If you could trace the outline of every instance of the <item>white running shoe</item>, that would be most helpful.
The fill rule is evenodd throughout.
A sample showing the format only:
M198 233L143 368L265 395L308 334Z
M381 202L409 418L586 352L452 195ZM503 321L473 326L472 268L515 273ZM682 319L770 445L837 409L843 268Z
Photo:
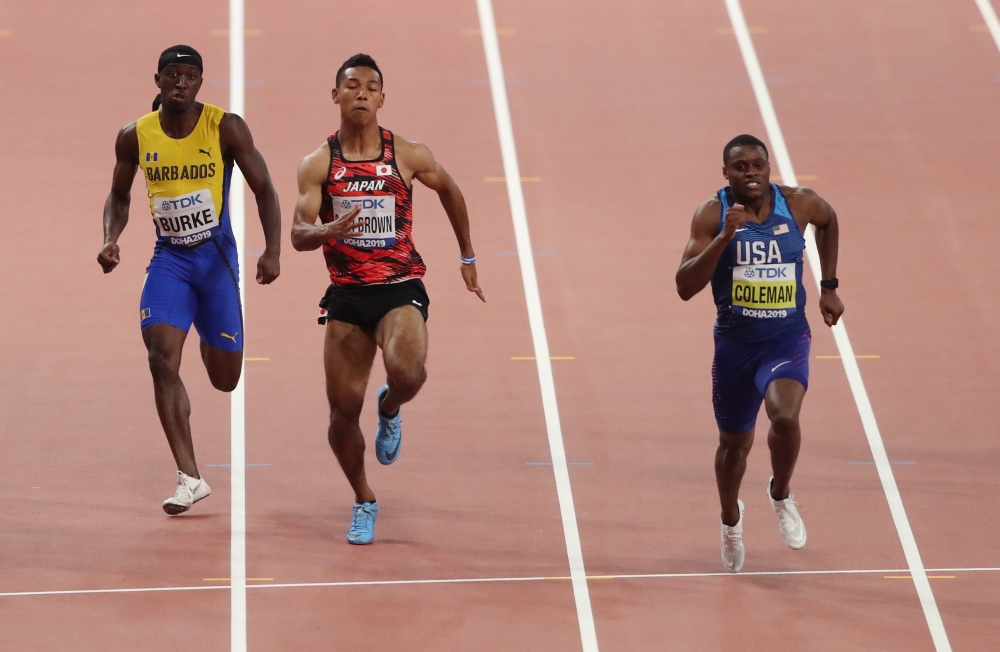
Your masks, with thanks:
M202 479L195 479L178 470L178 474L175 495L163 502L163 509L167 514L172 516L181 514L189 510L193 504L209 496L211 492L209 485Z
M722 523L721 534L721 549L722 559L726 570L732 573L739 572L743 567L745 556L745 550L742 539L744 506L743 500L738 500L740 518L735 526L728 526Z
M791 492L785 500L774 500L771 496L771 485L774 481L772 476L768 483L767 495L779 521L779 529L784 540L789 547L797 550L805 546L807 538L806 529Z

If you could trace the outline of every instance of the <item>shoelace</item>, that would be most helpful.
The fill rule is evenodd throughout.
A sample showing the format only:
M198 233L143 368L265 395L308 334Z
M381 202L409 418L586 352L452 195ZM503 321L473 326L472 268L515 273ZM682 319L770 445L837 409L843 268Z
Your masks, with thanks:
M354 518L351 525L350 530L353 533L363 532L368 529L369 525L374 519L373 509L360 506L355 509Z

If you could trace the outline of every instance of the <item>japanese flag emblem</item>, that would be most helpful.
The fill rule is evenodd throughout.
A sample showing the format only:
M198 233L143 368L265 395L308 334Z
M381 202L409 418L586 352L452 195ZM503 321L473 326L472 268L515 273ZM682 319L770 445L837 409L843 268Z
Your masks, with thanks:
M376 165L376 176L392 176L393 172L391 165Z

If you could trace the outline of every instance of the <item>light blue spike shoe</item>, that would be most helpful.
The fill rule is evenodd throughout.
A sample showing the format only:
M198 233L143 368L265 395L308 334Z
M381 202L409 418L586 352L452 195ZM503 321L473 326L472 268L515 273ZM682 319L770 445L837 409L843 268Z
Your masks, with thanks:
M398 459L401 443L401 409L391 418L383 416L379 408L383 398L388 391L388 385L384 385L377 391L377 408L378 420L377 433L375 439L375 450L378 461L384 465L392 464Z
M372 543L374 539L374 525L379 507L376 502L367 502L365 503L355 503L352 521L347 534L347 540L350 544L359 545L363 545Z

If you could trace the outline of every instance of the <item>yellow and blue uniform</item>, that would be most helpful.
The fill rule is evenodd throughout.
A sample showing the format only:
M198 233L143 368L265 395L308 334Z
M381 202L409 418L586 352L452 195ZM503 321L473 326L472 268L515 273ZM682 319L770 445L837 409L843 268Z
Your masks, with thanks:
M771 184L772 206L768 219L761 223L748 221L729 243L719 261L711 282L718 315L715 330L715 354L712 371L714 409L719 428L726 432L741 433L753 428L768 384L779 378L793 379L808 387L811 334L804 312L806 296L802 281L805 240L778 185ZM721 207L718 232L724 228L726 211L734 204L729 187L717 192Z
M223 160L219 127L225 112L220 108L204 103L200 117L192 133L183 139L174 139L163 132L157 111L146 115L136 122L140 166L144 173L157 240L139 302L142 329L160 323L167 323L187 332L193 322L203 342L222 350L237 351L243 348L243 328L239 289L239 272L235 241L229 216L228 195L232 170Z

